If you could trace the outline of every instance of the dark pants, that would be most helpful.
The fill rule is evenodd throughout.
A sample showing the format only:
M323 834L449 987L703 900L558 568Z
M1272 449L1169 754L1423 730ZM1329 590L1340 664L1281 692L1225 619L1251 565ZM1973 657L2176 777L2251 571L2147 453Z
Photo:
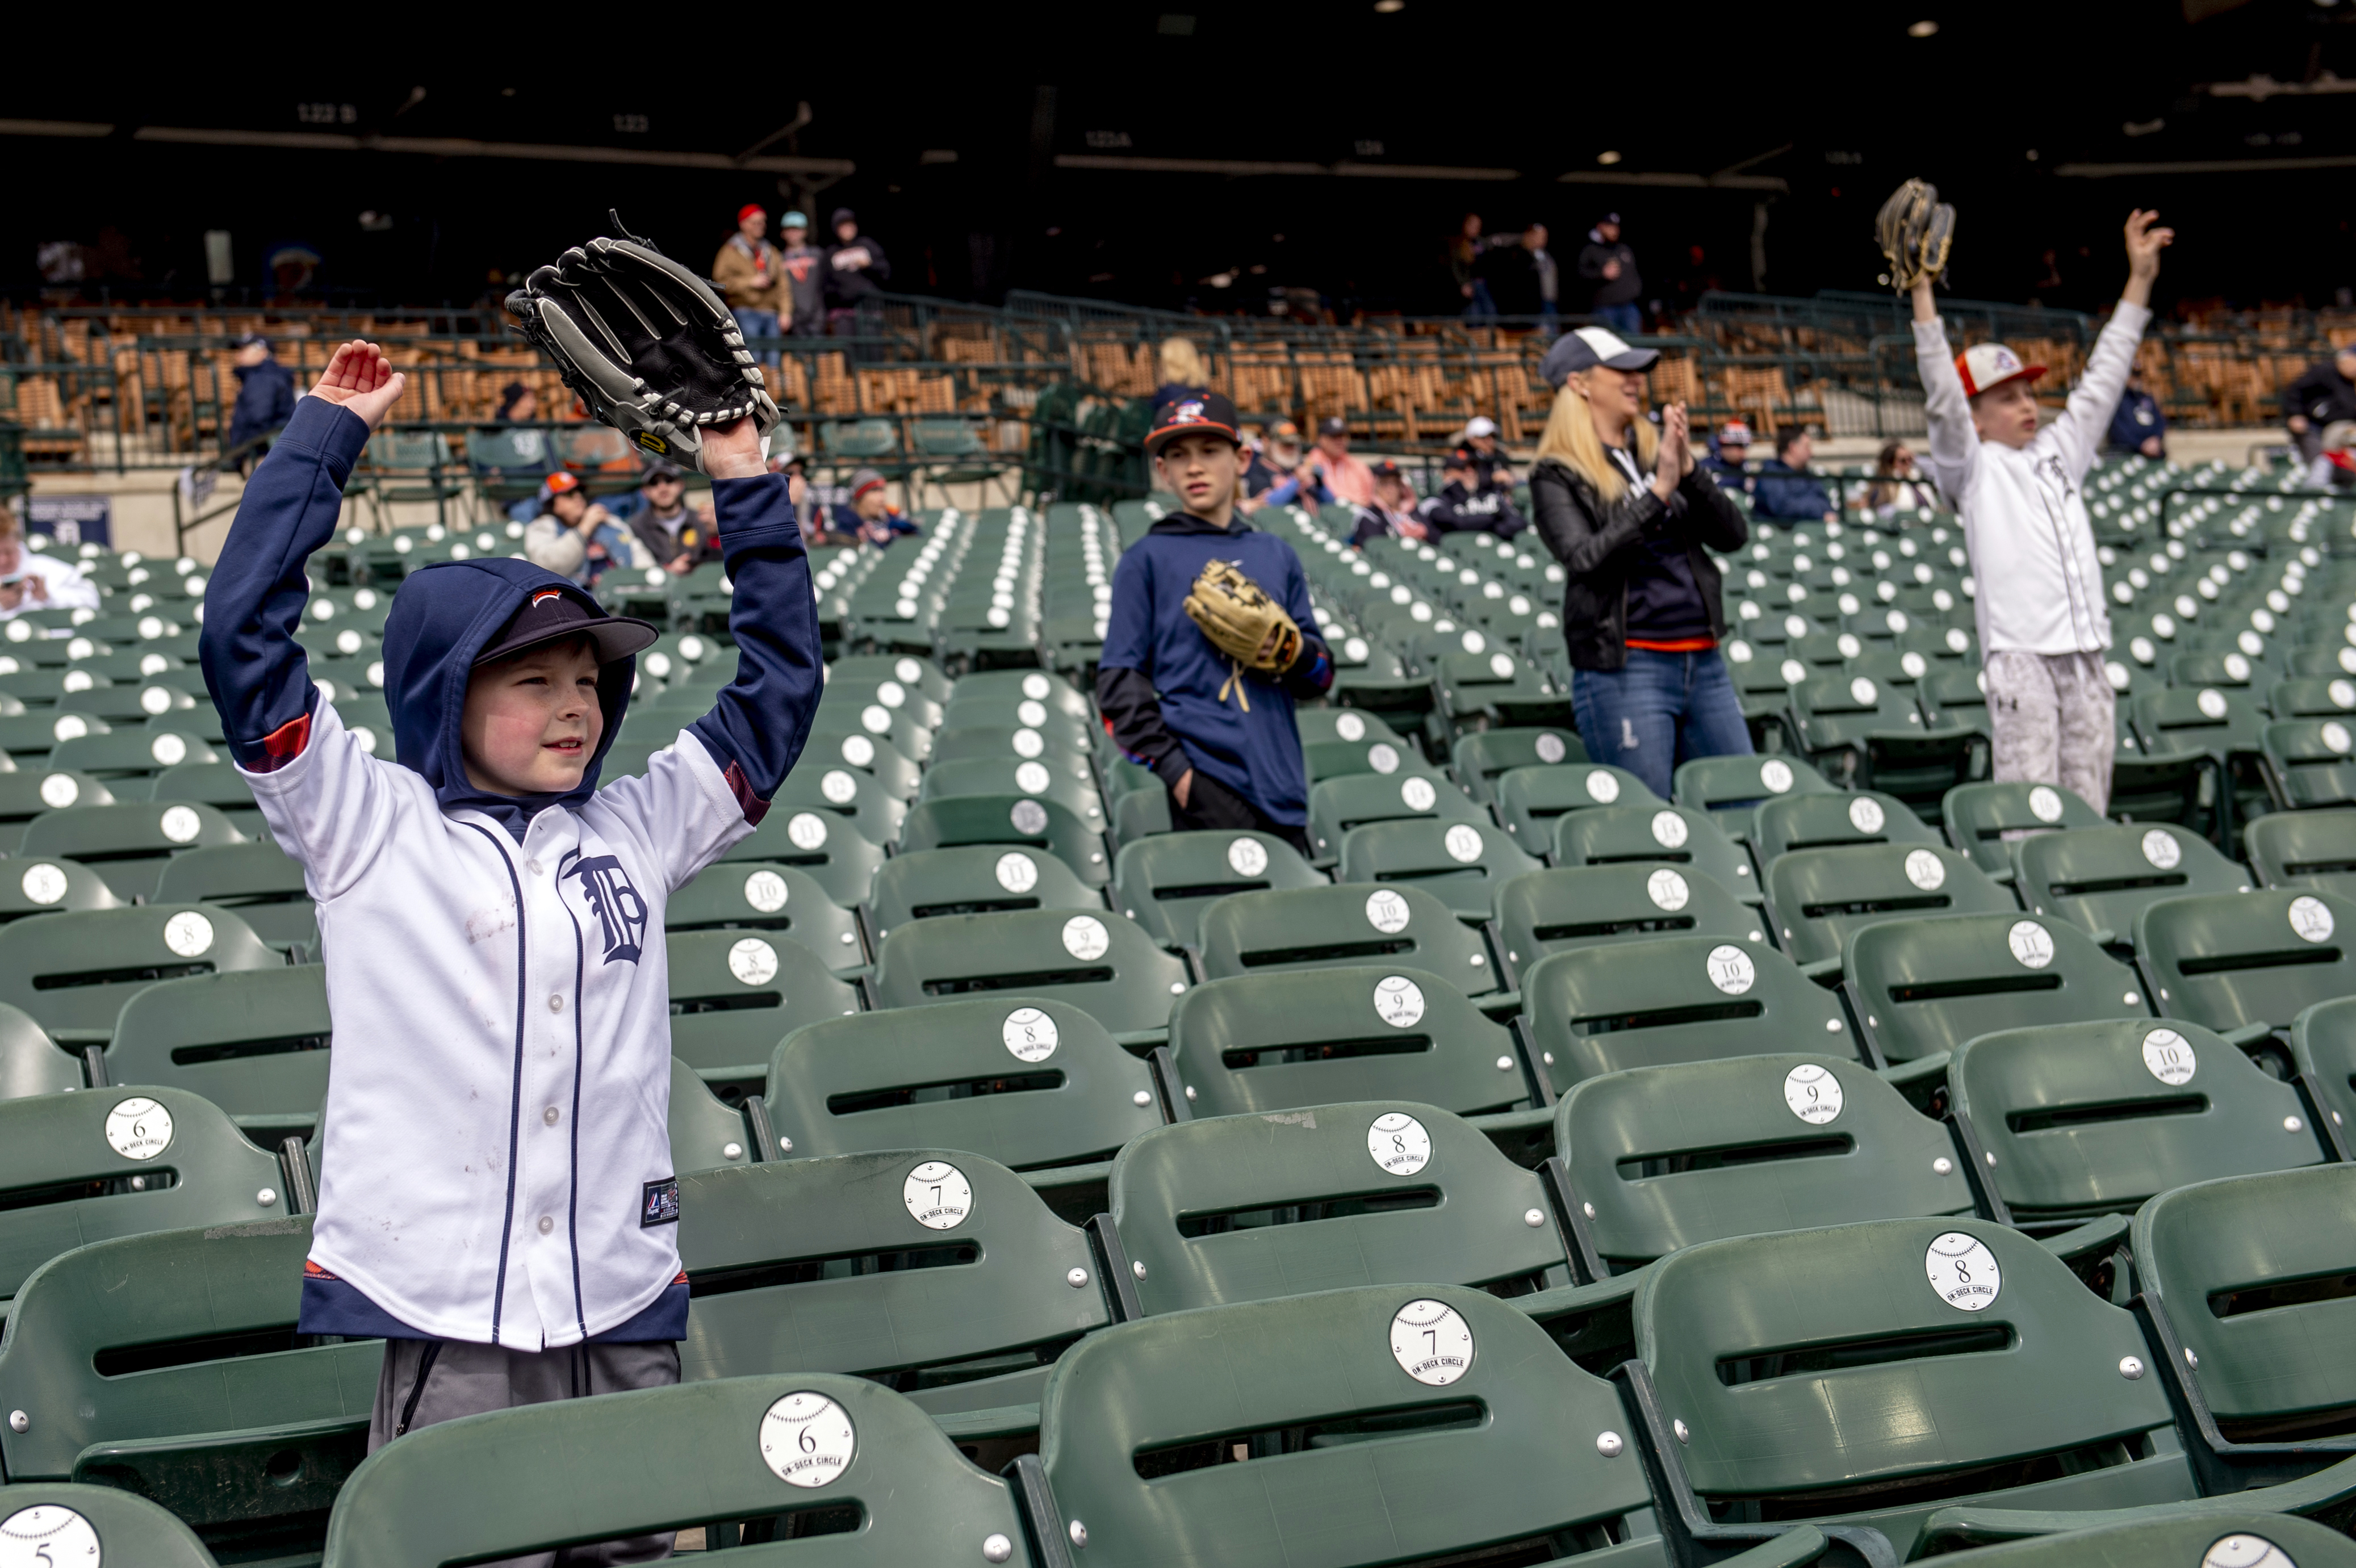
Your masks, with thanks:
M1737 694L1718 651L1673 655L1629 647L1624 667L1616 671L1573 670L1572 692L1579 733L1591 761L1633 772L1664 800L1671 797L1675 766L1687 761L1706 756L1750 754L1753 749Z
M1633 336L1641 334L1643 326L1640 309L1633 302L1616 304L1596 304L1591 313L1598 321L1622 336Z
M1312 856L1305 827L1278 823L1247 799L1196 769L1189 792L1189 805L1181 805L1173 793L1168 798L1169 812L1173 831L1226 830L1257 830L1275 836L1292 845L1306 859Z

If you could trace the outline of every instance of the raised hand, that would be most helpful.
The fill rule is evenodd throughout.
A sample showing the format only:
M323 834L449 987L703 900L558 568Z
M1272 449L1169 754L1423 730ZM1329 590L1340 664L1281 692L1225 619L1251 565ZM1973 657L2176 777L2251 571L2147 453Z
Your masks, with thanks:
M346 407L363 420L371 432L379 429L405 389L405 376L394 369L380 347L359 339L337 347L325 371L310 394Z
M2159 269L2159 251L2174 241L2175 230L2156 226L2157 211L2136 209L2131 213L2125 226L2126 244L2130 265L2129 277L2122 297L2129 303L2147 307L2152 285Z
M708 427L704 434L704 470L714 479L758 476L769 471L761 449L761 438L756 421L748 416L723 425Z

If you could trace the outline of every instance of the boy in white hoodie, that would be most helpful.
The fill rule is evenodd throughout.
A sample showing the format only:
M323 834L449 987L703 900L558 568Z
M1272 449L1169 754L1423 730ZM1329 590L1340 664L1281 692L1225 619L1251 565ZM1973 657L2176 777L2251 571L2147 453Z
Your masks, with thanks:
M1912 300L1918 363L1926 393L1933 476L1960 513L1976 584L1976 620L1984 656L1995 779L2059 784L2078 794L2099 813L2107 808L2115 745L2115 699L2100 656L2112 643L2100 570L2080 485L2097 453L2150 315L2150 290L2173 229L2155 227L2157 213L2137 209L2126 221L2128 282L2063 412L2041 429L2031 386L2044 372L1999 344L1980 344L1952 358L1928 278L1913 284Z

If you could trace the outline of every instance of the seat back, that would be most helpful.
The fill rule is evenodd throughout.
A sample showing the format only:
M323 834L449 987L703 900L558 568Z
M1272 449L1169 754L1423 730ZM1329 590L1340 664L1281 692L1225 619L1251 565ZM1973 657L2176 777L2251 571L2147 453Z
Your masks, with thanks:
M1355 709L1340 708L1301 709L1296 715L1299 732L1303 745L1332 741L1356 743L1383 739L1400 746L1401 736L1380 716Z
M875 870L884 862L884 851L843 818L830 812L793 810L769 813L752 833L722 853L722 862L761 861L795 867L813 878L837 905L850 910L867 901Z
M2249 821L2243 833L2252 870L2266 887L2315 889L2356 898L2356 811L2272 812Z
M1102 908L1018 911L916 920L894 929L881 945L870 992L879 1008L926 1005L982 992L1011 992L1066 1001L1084 1009L1115 1032L1162 1028L1173 997L1186 989L1187 973L1183 961L1160 949L1135 923Z
M1101 1567L1344 1568L1381 1562L1451 1560L1475 1547L1516 1541L1553 1562L1582 1562L1580 1547L1644 1534L1652 1499L1633 1450L1597 1438L1628 1424L1613 1390L1561 1355L1530 1318L1480 1291L1448 1285L1378 1285L1156 1317L1120 1326L1076 1346L1055 1370L1043 1411L1042 1460L1060 1519L1041 1521L1042 1532L1087 1540L1086 1561Z
M1041 849L987 843L903 852L879 867L867 909L870 931L879 944L893 931L914 921L948 915L1055 908L1085 909L1100 906L1102 897L1055 854Z
M1689 1245L1722 1237L1883 1218L1972 1213L1975 1199L1946 1128L1917 1112L1892 1085L1850 1056L1775 1053L1640 1068L1588 1079L1569 1089L1555 1108L1556 1140L1597 1253L1609 1267L1634 1266Z
M1082 1008L1055 998L992 996L955 1000L923 1008L895 1008L805 1025L779 1043L770 1062L766 1099L771 1124L783 1147L802 1157L929 1146L969 1149L1021 1170L1102 1159L1163 1120L1149 1068Z
M1887 1061L1902 1062L1956 1047L1975 1035L2030 1025L2152 1016L2136 973L2109 957L2084 933L2057 919L1999 913L1886 921L1861 929L1849 940L1845 965L1847 991L1871 1046Z
M2356 805L2356 759L2351 759L2351 726L2339 719L2286 720L2265 725L2262 738L2263 753L2288 804L2294 808Z
M1375 965L1391 968L1408 965L1448 977L1451 984L1472 995L1495 990L1500 983L1480 933L1470 929L1438 898L1411 883L1376 887L1349 884L1235 894L1219 900L1203 912L1198 924L1204 975L1216 978L1288 969Z
M1496 776L1494 799L1496 818L1529 854L1541 856L1554 841L1557 820L1565 813L1611 805L1649 806L1656 809L1665 803L1632 772L1600 764L1569 763L1509 768Z
M118 897L93 870L75 860L41 859L27 860L19 859L0 873L0 922L13 921L26 916L59 912L121 908L127 901Z
M919 800L902 826L898 845L901 853L977 843L1026 848L1058 857L1087 885L1099 888L1111 879L1100 817L1087 819L1056 797L1007 795L967 795Z
M969 795L1030 796L1059 802L1094 830L1103 830L1104 808L1086 757L1060 756L1054 763L1008 758L937 759L923 776L917 799L934 800Z
M2029 833L2101 826L2106 820L2074 793L2048 784L2010 782L1963 784L1948 791L1943 800L1943 817L1949 843L1990 874L2011 869L2004 835L2008 832Z
M1435 774L1407 773L1387 775L1369 773L1326 779L1310 786L1308 806L1308 831L1314 854L1322 863L1338 856L1344 837L1353 828L1369 823L1408 818L1485 822L1488 816L1458 786Z
M1290 843L1266 831L1210 831L1164 833L1125 839L1117 859L1112 894L1117 907L1157 940L1172 946L1197 945L1201 913L1217 900L1232 893L1319 887L1325 881ZM1158 791L1137 795L1159 804L1162 798Z
M2356 1136L2356 998L2345 998L2311 1005L2296 1017L2289 1034L2293 1061L2300 1078L2329 1127L2331 1139L2344 1150Z
M2034 836L2018 845L2018 886L2033 912L2054 914L2089 932L2110 931L2116 940L2131 941L2140 911L2159 900L2195 894L2248 892L2249 877L2201 836L2178 826L2128 824Z
M1564 814L1556 819L1551 863L1563 867L1623 864L1668 865L1705 875L1748 903L1762 896L1746 848L1729 838L1711 817L1688 806L1606 806Z
M855 913L836 905L814 878L797 867L739 862L712 865L671 893L665 910L665 930L674 933L715 930L763 932L789 939L809 949L833 970L857 967L865 960Z
M2136 948L2165 1013L2225 1030L2262 1022L2286 1029L2298 1012L2313 1003L2356 993L2356 902L2329 892L2270 890L2169 899L2145 907L2136 922Z
M11 1540L30 1542L31 1563L50 1562L101 1563L103 1552L148 1568L216 1568L216 1560L197 1534L165 1508L117 1488L43 1481L0 1487L0 1520L7 1522Z
M2122 1377L2121 1361L2150 1355L2131 1314L2097 1297L2051 1251L2012 1228L1963 1218L1890 1220L1708 1242L1672 1253L1656 1265L1634 1301L1635 1339L1664 1410L1682 1423L1678 1455L1687 1482L1704 1501L1740 1499L1783 1521L1832 1516L1881 1529L1902 1562L1913 1557L1927 1516L1964 1497L2066 1511L2194 1496L2159 1379ZM2064 1456L2021 1485L1998 1470L2040 1456ZM1877 1501L1875 1483L1913 1482L1916 1500ZM2124 1437L2142 1437L2140 1460L2119 1454ZM1836 1487L1834 1499L1806 1496Z
M1419 774L1437 779L1440 772L1410 747L1393 740L1377 738L1357 743L1336 740L1303 743L1302 757L1305 777L1311 785L1328 779L1370 774L1390 777Z
M316 943L316 905L307 889L302 866L273 842L226 844L184 851L165 861L155 890L156 902L201 902L236 910L264 941L279 945Z
M2196 1023L2172 1019L2092 1022L2010 1029L1980 1036L1958 1048L1947 1072L1954 1113L1972 1133L1987 1161L1983 1175L2019 1222L2067 1220L2107 1212L2128 1212L2154 1194L2189 1182L2319 1163L2325 1157L2294 1086L2271 1078L2242 1051Z
M1343 838L1336 880L1345 883L1412 884L1442 901L1463 921L1484 923L1492 911L1494 891L1514 877L1540 869L1541 862L1522 851L1509 837L1494 827L1471 822L1442 823L1435 819L1408 819L1367 825L1352 830Z
M2148 755L2167 755L2199 750L2221 757L2237 752L2255 753L2260 748L2265 720L2245 691L2209 686L2194 689L2179 687L2144 690L2131 699L2135 725Z
M822 960L801 944L757 933L722 930L669 933L667 937L673 1053L707 1077L758 1077L779 1040L803 1024L857 1011L862 1004L857 988L833 976Z
M1709 877L1676 867L1638 863L1553 869L1518 877L1497 891L1494 906L1497 930L1510 977L1518 979L1530 966L1551 954L1599 944L1623 944L1662 936L1710 935L1736 941L1759 941L1764 937L1764 918Z
M716 1097L691 1067L674 1055L671 1059L668 1127L675 1171L713 1168L742 1163L752 1157L744 1112Z
M1964 855L1934 846L1884 843L1794 851L1779 857L1769 869L1766 892L1786 953L1802 964L1840 957L1851 935L1868 924L1889 919L2013 911L2019 907L2009 891L1996 885Z
M199 804L140 802L72 806L42 814L27 823L20 854L76 859L98 870L120 896L152 896L165 859L185 850L245 841L217 808Z
M2334 1529L2294 1514L2205 1509L2196 1513L2160 1516L2019 1539L1954 1555L1954 1568L2146 1568L2152 1564L2266 1564L2268 1568L2356 1568L2356 1543Z
M2356 681L2343 677L2300 677L2278 680L2269 688L2267 709L2276 720L2342 718L2356 710Z
M1439 975L1405 965L1373 971L1353 966L1258 974L1206 982L1180 999L1170 1017L1170 1046L1193 1114L1208 1117L1374 1099L1409 1099L1466 1115L1517 1108L1536 1099L1510 1033L1483 1016L1463 993Z
M1522 767L1582 763L1587 760L1586 749L1574 731L1544 726L1497 729L1461 735L1451 750L1450 767L1458 781L1478 803L1487 804L1494 799L1497 781L1505 772Z
M2356 1240L2356 1168L2338 1163L2315 1168L2247 1175L2180 1186L2155 1197L2136 1214L2130 1238L2137 1275L2148 1297L2159 1305L2184 1352L2182 1369L2230 1436L2240 1423L2265 1423L2265 1439L2287 1442L2314 1432L2346 1432L2345 1412L2356 1398L2356 1301L2342 1291L2316 1289L2318 1280L2346 1275L2345 1260Z
M143 906L59 914L0 925L0 999L21 1008L70 1046L102 1040L112 1033L123 1004L142 987L166 978L283 966L283 957L269 948L235 912L204 905L149 904Z
M36 1021L16 1008L0 1004L0 1101L80 1089L85 1085L81 1061L58 1047Z
M1508 1160L1484 1135L1451 1113L1429 1104L1387 1100L1322 1105L1312 1114L1224 1115L1157 1128L1127 1146L1116 1158L1109 1186L1110 1208L1127 1256L1139 1264L1135 1292L1148 1315L1374 1284L1432 1281L1503 1288L1568 1282L1566 1245L1539 1177Z
M1762 868L1771 871L1777 857L1793 851L1872 844L1940 845L1939 834L1894 796L1868 791L1790 795L1764 802L1755 808L1750 842Z
M1679 765L1674 776L1673 795L1677 804L1709 813L1730 837L1740 840L1748 837L1753 808L1760 803L1795 793L1829 793L1834 787L1812 766L1801 759L1778 756L1721 756L1696 759Z
M203 1096L259 1142L273 1147L287 1135L312 1128L327 1090L332 1034L323 966L309 965L193 976L159 982L136 992L125 1002L106 1052L109 1076L116 1084L162 1084Z

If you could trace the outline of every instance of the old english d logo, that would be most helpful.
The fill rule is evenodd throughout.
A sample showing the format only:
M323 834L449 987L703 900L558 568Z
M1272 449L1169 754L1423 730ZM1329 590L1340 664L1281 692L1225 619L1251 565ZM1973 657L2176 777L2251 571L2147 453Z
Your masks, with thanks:
M600 923L605 962L639 961L649 912L638 891L629 884L616 857L606 855L578 859L562 875L579 879L591 910Z

